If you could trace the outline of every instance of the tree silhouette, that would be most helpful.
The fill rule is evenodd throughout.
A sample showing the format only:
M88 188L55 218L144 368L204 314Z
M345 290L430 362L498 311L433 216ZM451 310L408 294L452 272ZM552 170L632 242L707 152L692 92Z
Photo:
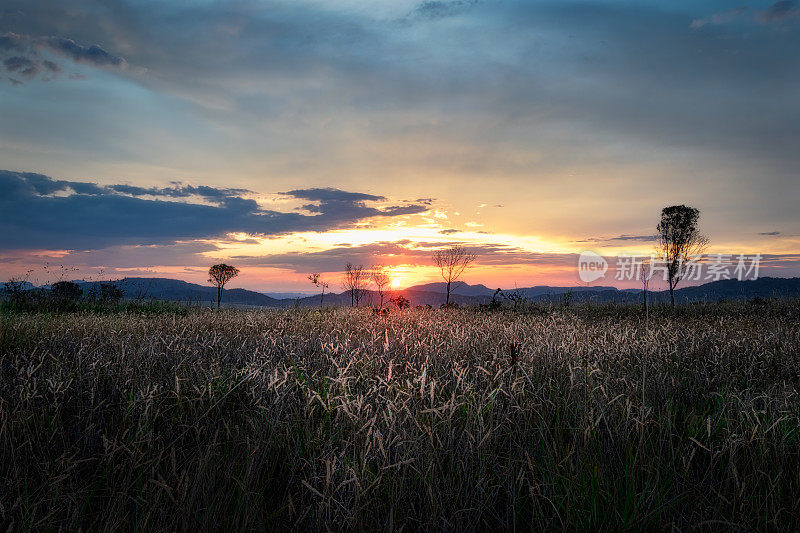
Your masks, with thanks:
M212 266L209 270L209 278L208 282L216 285L218 293L217 304L218 309L220 308L222 293L225 284L239 274L240 270L232 266L224 264L218 264Z
M669 290L671 301L671 308L675 306L674 290L678 283L683 278L686 269L684 261L688 258L702 254L708 246L708 239L699 233L698 224L700 213L698 209L681 205L663 207L660 221L657 226L658 236L657 248L666 263Z
M351 301L351 306L359 306L360 301L366 292L366 285L368 281L368 274L362 265L354 265L348 261L345 267L345 275L342 286L345 291L350 293Z
M459 279L462 274L476 259L476 255L467 251L463 246L456 245L446 249L436 251L433 256L434 263L440 270L441 275L446 284L446 301L445 305L449 307L450 301L451 284Z
M401 294L390 299L390 302L394 303L397 307L401 311L406 308L410 307L410 301Z
M66 301L79 301L83 296L83 290L77 283L70 281L59 281L51 285L51 294L58 299Z
M649 316L648 299L647 301L649 287L653 272L652 265L649 259L644 259L640 266L639 271L641 278L643 298L643 303L645 312L646 322L649 322Z
M389 284L391 280L383 266L376 265L371 268L370 277L374 284L376 285L378 294L380 299L380 309L383 309L383 304L386 293L386 288Z
M323 303L325 290L329 287L329 284L321 279L321 275L318 273L312 273L307 277L316 287L321 288L321 292L320 307L322 307Z

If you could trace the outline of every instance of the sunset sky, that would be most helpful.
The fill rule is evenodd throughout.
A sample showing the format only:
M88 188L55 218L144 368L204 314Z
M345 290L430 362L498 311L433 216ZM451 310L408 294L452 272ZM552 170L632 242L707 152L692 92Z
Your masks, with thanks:
M204 283L209 265L225 261L243 270L231 285L266 291L311 290L306 274L320 271L337 291L344 262L389 265L398 286L437 280L431 252L461 242L479 254L465 281L493 286L577 285L577 254L582 252L650 254L661 207L674 204L697 206L713 253L761 253L763 275L800 276L800 2L670 2L467 0L427 1L395 0L179 1L1 0L0 11L0 277L22 276L34 269L32 281L45 282L63 264L71 278L160 276Z

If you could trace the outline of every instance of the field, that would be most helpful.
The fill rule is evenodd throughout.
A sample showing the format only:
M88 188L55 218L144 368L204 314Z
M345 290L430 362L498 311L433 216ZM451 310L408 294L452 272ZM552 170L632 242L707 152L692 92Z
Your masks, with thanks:
M646 324L639 308L579 306L496 312L473 310L409 310L381 318L364 309L257 311L193 309L183 313L6 313L0 313L0 529L263 529L276 527L319 530L652 529L800 529L800 305L797 301L707 305L655 310Z

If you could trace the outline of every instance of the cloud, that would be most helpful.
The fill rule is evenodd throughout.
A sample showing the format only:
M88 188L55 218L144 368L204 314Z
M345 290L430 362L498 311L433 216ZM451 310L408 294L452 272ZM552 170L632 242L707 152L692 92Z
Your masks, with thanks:
M54 62L53 62L49 60L43 60L42 62L42 66L49 71L53 73L58 73L62 70L60 66Z
M639 235L623 234L618 236L608 237L587 237L581 240L572 241L578 243L603 243L612 244L616 241L632 241L651 242L657 239L657 235Z
M428 0L421 3L413 9L409 16L410 19L424 19L433 20L440 19L456 15L477 4L478 0L448 0L444 1L438 0Z
M238 265L257 266L266 266L290 269L296 272L306 272L313 269L317 271L330 272L340 271L346 262L367 265L378 263L391 267L397 265L432 265L432 251L444 247L451 246L453 242L413 242L409 240L401 240L396 242L384 241L354 246L344 244L335 246L326 250L310 252L293 252L260 256L242 255L231 257ZM529 265L571 267L577 265L577 254L549 253L536 253L503 243L464 243L470 251L478 256L477 264L484 265L506 266L511 265Z
M769 232L762 232L758 233L758 235L763 236L776 236L781 234L781 232L779 231L771 231Z
M13 25L16 34L65 36L86 47L92 43L148 71L141 75L127 69L130 84L98 77L78 95L66 93L52 120L25 121L37 103L15 112L7 102L0 112L20 115L16 121L4 120L3 142L34 145L39 151L15 154L17 168L58 168L69 160L71 174L94 172L135 161L195 174L222 167L243 179L261 180L265 176L337 176L327 183L351 191L371 177L379 181L403 179L402 188L425 183L423 197L482 188L498 192L486 203L503 202L517 216L521 202L537 198L537 219L550 227L567 218L566 210L556 213L563 190L550 184L576 169L571 195L575 204L606 200L629 222L668 173L680 182L672 190L691 185L696 202L737 211L768 227L790 217L788 190L800 164L796 143L800 114L794 88L800 80L797 58L800 33L763 27L752 21L755 7L733 19L734 11L714 15L699 3L539 2L516 0L477 3L443 18L452 2L420 3L418 21L399 21L414 5L382 18L376 9L349 9L347 4L266 0L262 2L132 3L126 0L8 0L3 4L29 13ZM736 21L693 32L688 23L699 18ZM77 121L86 126L81 136L65 135ZM641 187L621 186L636 174ZM702 169L696 180L685 177L692 168ZM718 195L720 185L742 193ZM274 191L297 187L282 180ZM588 234L583 226L574 235Z
M83 63L92 65L98 67L108 67L124 68L127 64L125 60L121 57L113 55L97 45L93 45L86 47L77 44L74 40L66 38L49 36L31 39L35 48L45 48L71 59L76 63Z
M29 79L36 77L40 72L44 71L51 76L55 77L63 70L55 63L49 60L33 60L23 56L13 56L2 61L7 71L15 72ZM49 81L49 77L44 81Z
M782 0L773 4L765 10L757 12L756 19L763 24L781 23L791 19L796 19L800 20L800 7L799 9L795 0Z
M282 194L300 199L312 200L329 203L340 202L358 202L384 200L385 198L381 196L359 193L352 193L333 188L312 188L310 189L301 189L289 191Z
M184 198L196 196L210 200L222 200L253 192L246 189L234 188L217 188L205 186L196 186L185 184L173 183L173 185L166 187L151 187L147 188L123 184L109 185L107 189L123 194L134 196L148 196L178 198Z
M614 240L629 241L643 241L647 242L656 240L658 236L654 235L632 235L624 234L608 239L614 241Z
M28 39L20 35L10 32L0 36L0 51L22 52L26 50Z
M771 5L765 10L756 10L749 19L765 25L776 23L781 23L793 19L800 20L800 9L797 4L796 0L781 0ZM716 26L728 24L738 19L748 11L748 7L740 7L714 14L709 17L693 19L690 25L691 29L700 29L708 25L714 25Z
M364 203L386 199L382 196L336 190L313 189L292 191L290 196L315 201L313 215L264 210L255 200L243 197L244 190L185 185L149 189L121 184L102 186L95 183L59 180L35 173L0 171L0 225L5 229L0 236L0 249L71 249L92 250L117 245L142 245L169 244L186 240L219 238L228 233L239 232L262 236L304 231L323 231L347 227L371 218L401 216L427 210L426 206L381 207L369 206ZM206 203L197 203L196 198Z
M729 23L735 20L747 11L747 7L741 7L714 14L708 18L693 19L690 25L691 29L699 29L709 24L716 25L720 25Z
M365 201L373 202L386 200L385 196L348 192L333 188L312 188L288 191L281 194L295 198L312 201L317 203L303 205L302 208L313 213L323 213L334 218L341 216L347 217L357 213L363 218L378 216L398 216L418 214L428 210L427 205L417 205L391 206L378 209L366 206Z
M6 69L10 72L18 72L19 74L29 78L33 78L39 73L40 69L38 62L35 62L25 57L19 56L14 56L4 60L3 62Z
M127 66L127 62L121 57L113 55L97 45L81 46L73 40L62 37L48 36L33 36L8 32L0 36L0 52L17 54L3 60L5 67L9 72L18 72L31 80L43 71L51 77L42 80L49 81L63 70L61 66L49 59L41 58L41 51L47 51L68 58L75 63L86 64L96 67L107 67L123 69Z

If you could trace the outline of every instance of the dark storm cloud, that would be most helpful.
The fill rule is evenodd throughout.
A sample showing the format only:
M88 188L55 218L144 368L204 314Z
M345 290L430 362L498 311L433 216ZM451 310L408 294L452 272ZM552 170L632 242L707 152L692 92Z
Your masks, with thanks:
M0 236L0 249L97 249L115 245L131 245L168 244L183 240L215 238L231 232L242 232L260 235L274 235L299 231L323 231L345 227L372 217L399 216L413 212L408 205L401 213L395 208L378 208L365 205L364 201L384 197L329 189L325 194L307 193L307 198L320 202L314 216L261 209L255 200L241 197L242 190L186 185L157 189L147 189L123 185L101 186L95 183L58 180L39 174L7 171L0 171L0 225L4 230ZM184 198L192 196L199 197L213 205L169 200L176 197ZM417 212L426 210L425 206L416 206ZM294 191L294 197L305 193ZM152 196L158 198L146 199L141 196Z

